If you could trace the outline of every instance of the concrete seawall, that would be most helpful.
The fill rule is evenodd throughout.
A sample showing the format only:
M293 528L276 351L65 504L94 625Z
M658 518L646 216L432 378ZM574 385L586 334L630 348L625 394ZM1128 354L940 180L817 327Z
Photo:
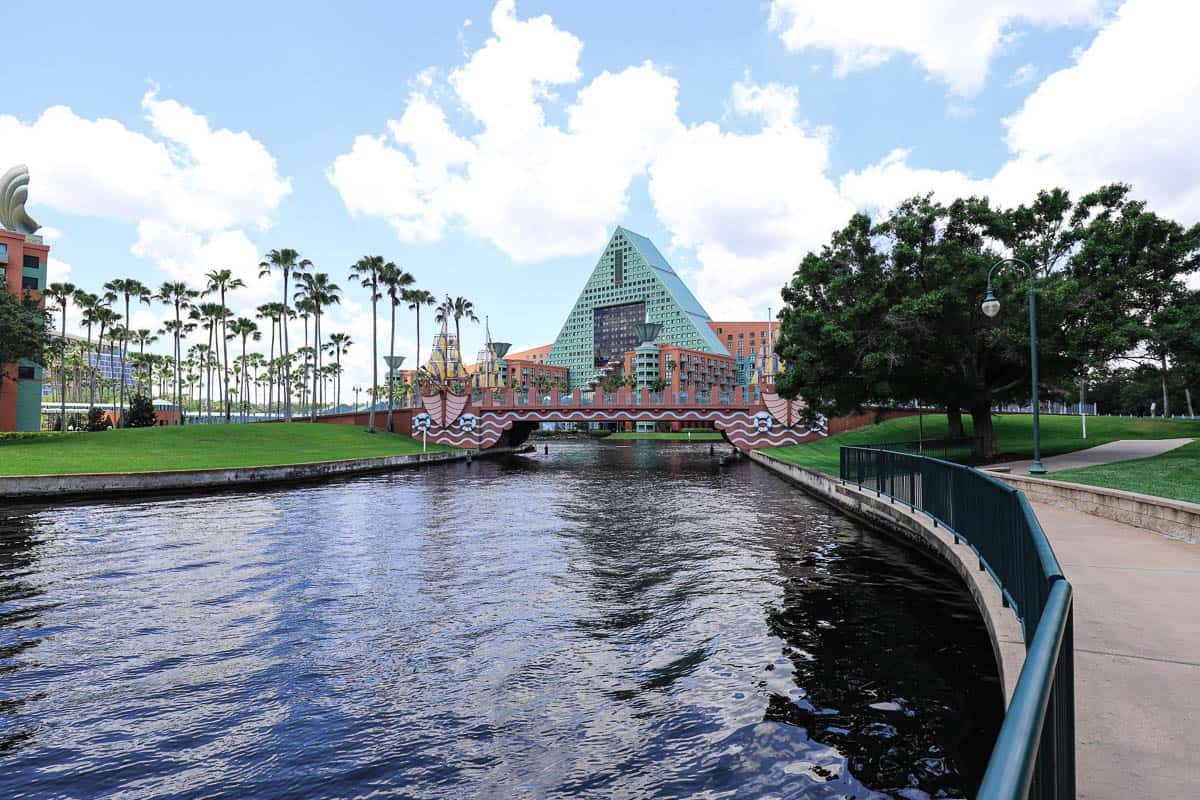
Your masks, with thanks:
M227 488L248 488L258 485L308 481L458 461L468 461L474 458L529 451L530 447L498 448L481 451L470 449L368 458L280 465L149 472L18 476L5 478L0 484L0 499L38 500L166 492L191 491Z
M935 528L927 514L913 511L907 506L850 485L842 485L840 481L823 473L775 458L762 451L751 451L750 458L805 491L855 518L900 537L944 561L960 576L978 607L990 637L1004 693L1005 707L1009 704L1025 659L1025 647L1022 629L1012 609L1004 607L999 587L987 572L981 571L974 551L966 543L954 544L953 535L941 527Z
M1076 511L1138 527L1193 544L1200 543L1200 504L1155 497L1113 489L988 470L988 474L1024 492L1029 500L1065 509Z

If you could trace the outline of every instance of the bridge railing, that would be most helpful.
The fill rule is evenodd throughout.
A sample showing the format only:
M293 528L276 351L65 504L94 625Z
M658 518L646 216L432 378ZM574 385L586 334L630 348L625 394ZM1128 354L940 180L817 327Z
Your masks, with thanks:
M1046 536L1023 493L970 467L919 455L862 447L840 448L840 479L925 513L954 536L955 545L962 540L977 553L980 568L988 571L999 585L1006 605L1012 605L1023 627L1027 656L977 796L981 800L1064 800L1075 797L1072 587L1064 576Z

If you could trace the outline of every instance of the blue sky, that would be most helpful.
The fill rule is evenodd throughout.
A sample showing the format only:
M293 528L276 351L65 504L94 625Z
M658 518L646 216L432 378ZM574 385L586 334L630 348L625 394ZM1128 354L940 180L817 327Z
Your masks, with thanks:
M369 369L369 318L364 291L349 285L346 268L361 255L379 252L411 271L424 289L470 297L491 320L492 335L521 347L552 341L613 226L620 224L652 237L716 318L762 318L796 262L858 208L876 213L914 192L985 193L1008 205L1056 183L1081 192L1111 179L1127 181L1159 209L1191 223L1200 211L1197 107L1200 71L1185 33L1196 28L1196 4L1157 0L999 0L989 3L780 0L756 3L614 2L371 2L205 3L202 12L166 3L53 3L8 0L0 11L0 27L29 31L40 43L25 49L0 101L0 167L25 161L32 169L30 211L48 230L53 274L94 290L111 276L200 281L207 268L232 267L253 284L231 302L241 312L276 296L278 286L254 278L257 258L271 247L296 247L347 289L329 330L348 330L356 340L351 381ZM412 322L405 313L400 348L412 359ZM152 327L161 309L140 309L139 327ZM482 331L468 330L464 350L477 350Z

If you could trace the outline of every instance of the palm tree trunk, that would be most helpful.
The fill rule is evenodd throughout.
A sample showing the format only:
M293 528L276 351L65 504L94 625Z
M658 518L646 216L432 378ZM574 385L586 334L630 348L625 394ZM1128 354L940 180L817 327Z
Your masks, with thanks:
M223 286L220 295L223 312L221 320L221 334L223 346L223 377L225 424L231 424L231 401L229 391L229 365L228 360L227 313L225 309L225 290Z
M318 394L320 383L319 373L320 339L319 331L320 327L320 306L316 303L314 313L314 333L313 366L312 404L310 422L314 424L317 420Z
M271 320L270 343L270 355L268 361L268 378L270 378L270 363L274 360L275 336L276 325L274 319ZM267 406L267 411L269 415L273 410L274 390L274 381L269 379L267 386L268 393Z
M66 375L67 342L66 335L67 307L67 301L65 293L62 305L62 337L61 342L62 346L61 383L61 388L62 392L61 401L60 418L61 430L65 432L67 429L67 423L65 413L67 380Z
M388 399L387 430L393 433L394 373L394 369L391 365L394 363L396 302L391 303L389 359L388 386Z
M371 290L372 296L372 370L373 378L371 390L372 402L368 417L368 424L367 433L375 433L375 407L377 403L377 388L378 384L377 367L378 362L377 345L377 284L372 280Z
M89 365L89 418L88 423L90 419L91 410L94 405L95 399L95 374L96 366L100 357L97 355L96 359ZM87 350L87 356L89 360L91 359L90 342L91 336L89 327Z
M119 382L119 393L121 414L118 420L117 428L126 428L125 407L125 374L128 334L130 322L129 294L125 293L125 300L126 313L125 318L126 323L122 339L122 348L120 361Z
M282 379L284 390L284 415L285 421L291 421L292 415L291 381L290 375L289 344L287 325L288 311L287 299L288 295L288 270L285 266L283 273L283 307L281 323L281 334L284 358Z

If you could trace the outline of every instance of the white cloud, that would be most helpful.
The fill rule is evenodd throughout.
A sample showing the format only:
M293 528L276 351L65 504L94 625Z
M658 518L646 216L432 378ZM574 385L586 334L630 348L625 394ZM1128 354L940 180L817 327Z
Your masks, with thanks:
M0 149L12 160L28 163L32 175L32 203L72 214L127 221L154 219L191 229L212 230L247 224L265 227L273 210L290 190L290 181L277 175L275 161L263 145L244 132L212 129L204 117L173 100L162 100L151 90L141 100L153 136L137 132L112 119L87 120L63 105L51 107L31 124L8 115L0 115Z
M1060 186L1081 194L1110 182L1131 183L1136 196L1147 198L1157 211L1191 223L1200 219L1200 80L1200 55L1191 43L1189 32L1200 24L1200 6L1193 4L1170 5L1173 17L1164 25L1164 4L1158 0L1129 0L1072 65L1047 77L1006 122L1011 156L993 175L973 178L955 170L922 169L909 165L909 152L898 149L876 164L841 178L842 193L859 207L886 209L911 194L932 191L945 199L968 194L988 195L1004 206L1027 201L1041 188Z
M0 149L14 161L28 163L31 173L31 206L136 225L137 239L131 247L133 255L153 261L167 278L182 280L199 289L206 271L230 267L248 286L228 299L237 312L276 296L276 280L257 278L258 249L248 238L245 227L265 229L280 201L292 190L289 179L278 176L276 162L264 145L246 133L212 128L205 117L172 99L160 99L153 90L143 96L141 106L151 132L139 133L112 119L84 119L65 106L52 106L31 123L0 114ZM71 268L54 258L49 261L51 280L63 280ZM134 327L157 327L158 315L141 308ZM77 275L74 282L95 291L100 281ZM58 228L46 228L43 233L52 242L62 237ZM36 213L44 221L48 214Z
M799 104L797 88L793 86L786 86L776 83L760 86L752 83L747 80L734 84L732 96L735 111L745 115L759 114L767 125L774 126L791 124L795 119Z
M677 115L677 83L648 62L616 73L604 72L579 90L564 112L565 126L547 123L547 108L558 103L557 89L580 81L578 59L583 44L576 37L555 27L549 16L518 20L513 0L499 0L490 16L494 35L449 76L449 84L462 107L480 126L474 135L460 135L451 128L442 109L431 98L431 87L419 85L399 120L387 122L388 134L358 136L351 151L336 158L327 175L351 213L385 218L403 240L439 239L449 221L459 219L471 234L488 239L518 262L591 252L601 245L612 223L626 213L630 181L643 172L661 145L681 128Z
M69 264L53 256L49 256L47 263L47 284L58 282L67 282L71 280L71 276L72 268Z
M1014 71L1008 83L1009 87L1016 87L1029 84L1036 80L1039 74L1039 70L1036 65L1030 63L1026 63Z
M283 299L281 281L276 274L259 279L258 264L261 260L258 249L242 230L219 231L211 234L198 233L157 221L144 221L138 224L138 239L132 249L134 255L154 260L169 279L185 281L194 288L203 288L206 273L215 269L230 269L234 277L242 280L246 286L227 296L227 303L235 313L248 313L259 304Z
M695 248L702 267L694 276L698 295L718 318L759 318L766 304L778 304L778 291L805 250L819 246L854 211L827 176L829 146L823 137L810 134L792 121L796 107L795 91L776 86L760 87L745 83L734 86L735 110L763 114L771 124L759 132L745 135L725 132L712 122L688 129L670 141L651 166L650 192L659 216L677 246Z
M947 84L955 94L973 96L984 84L990 63L1001 50L1016 23L1048 27L1094 24L1108 0L991 0L987 2L964 2L953 0L772 0L770 23L789 49L821 48L832 51L836 58L835 74L842 77L852 71L879 66L898 54L910 55L932 77Z

